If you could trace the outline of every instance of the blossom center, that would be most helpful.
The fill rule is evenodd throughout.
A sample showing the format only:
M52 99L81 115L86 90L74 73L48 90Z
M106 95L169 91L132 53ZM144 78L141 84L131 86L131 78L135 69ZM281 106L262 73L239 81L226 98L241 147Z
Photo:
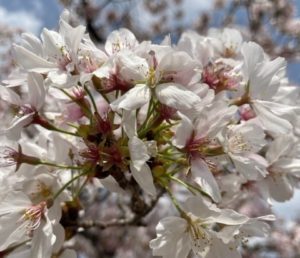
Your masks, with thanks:
M26 228L28 236L32 237L33 232L40 226L43 215L45 210L47 206L45 201L44 201L39 204L26 209L22 217L21 216L21 221L22 221L26 223Z
M208 235L205 231L199 220L191 220L189 224L189 231L192 243L192 248L195 252L197 254L201 255L201 253L205 252L205 248L210 245L211 245L211 241Z
M229 138L228 143L229 150L235 153L250 152L251 150L251 146L248 141L246 141L243 135L239 133Z

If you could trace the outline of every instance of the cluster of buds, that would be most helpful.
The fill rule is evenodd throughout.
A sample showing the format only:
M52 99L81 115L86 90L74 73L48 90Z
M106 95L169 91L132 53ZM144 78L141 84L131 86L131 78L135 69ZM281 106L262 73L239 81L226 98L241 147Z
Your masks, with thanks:
M138 42L132 32L126 29L115 30L109 35L103 49L98 48L85 33L86 28L82 26L72 27L69 23L69 14L66 10L61 16L59 32L44 29L40 38L24 33L22 44L13 46L19 70L0 87L1 101L6 108L1 114L0 191L0 256L7 257L76 257L76 252L63 244L87 227L105 228L110 226L141 225L143 219L153 208L160 197L166 195L177 210L176 214L161 219L156 228L157 237L149 242L155 256L185 258L192 252L200 258L230 258L241 257L240 246L253 236L265 237L270 230L269 221L275 220L272 214L251 218L238 212L237 204L257 193L265 204L274 201L285 201L291 198L300 176L299 107L299 89L289 85L285 75L286 63L283 58L269 59L260 46L252 42L244 42L239 32L232 29L217 30L210 37L203 37L194 32L185 32L174 46L167 36L159 45L148 41ZM123 198L131 213L127 217L106 222L96 221L83 221L82 216L87 208L82 199L82 193L87 189L91 192L103 187Z

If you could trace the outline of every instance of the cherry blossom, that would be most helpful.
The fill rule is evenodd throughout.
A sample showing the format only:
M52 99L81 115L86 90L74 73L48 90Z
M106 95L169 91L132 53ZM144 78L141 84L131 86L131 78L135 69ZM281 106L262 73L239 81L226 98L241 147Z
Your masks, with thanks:
M211 29L206 37L191 31L184 32L175 45L168 36L161 42L139 41L129 29L122 28L109 34L103 46L96 45L86 33L86 28L81 25L70 25L70 11L64 11L60 19L58 31L44 29L39 38L30 34L23 34L20 45L14 45L17 70L0 85L0 111L1 125L0 134L0 257L68 258L81 253L75 245L94 227L103 230L111 227L116 236L103 236L103 241L117 240L121 227L145 225L151 231L151 219L157 223L156 238L149 242L154 256L185 258L192 252L195 256L205 258L240 258L254 236L263 238L268 236L274 216L270 214L270 205L274 200L282 202L291 198L299 184L300 159L299 128L299 89L291 85L286 76L286 61L281 57L271 59L257 43L246 41L241 33L234 29ZM139 248L144 249L151 238L144 233L143 244Z

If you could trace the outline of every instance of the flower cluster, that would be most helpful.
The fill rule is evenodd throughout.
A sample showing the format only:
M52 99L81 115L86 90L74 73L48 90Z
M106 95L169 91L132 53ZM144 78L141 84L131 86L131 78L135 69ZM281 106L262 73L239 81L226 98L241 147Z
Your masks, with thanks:
M23 34L22 44L14 46L15 59L20 68L0 86L1 109L0 188L0 254L6 257L76 257L76 252L65 247L64 242L86 227L97 226L104 228L110 226L138 225L163 194L167 194L177 210L177 215L163 218L157 225L157 237L149 243L154 255L163 257L186 258L192 250L197 257L208 258L241 257L239 246L247 243L249 236L267 236L269 229L268 221L274 220L273 214L252 218L234 211L234 204L256 191L264 202L285 201L292 197L294 188L298 186L300 173L299 113L299 89L289 85L285 75L286 63L283 58L269 59L260 46L252 42L244 42L239 32L233 29L215 30L206 38L191 31L183 33L177 45L172 45L168 36L159 45L149 41L139 42L129 30L123 29L112 32L108 37L103 49L98 48L85 33L85 26L72 27L69 23L69 13L65 10L60 19L59 32L44 29L40 39L30 34ZM132 217L103 223L97 222L82 222L81 217L86 207L82 202L82 193L87 189L91 192L102 187L125 198ZM183 191L185 198L178 194Z

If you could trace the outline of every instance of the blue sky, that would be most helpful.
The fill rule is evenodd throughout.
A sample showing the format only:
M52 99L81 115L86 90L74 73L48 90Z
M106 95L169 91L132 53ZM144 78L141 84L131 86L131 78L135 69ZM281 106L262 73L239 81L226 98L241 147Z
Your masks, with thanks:
M33 33L38 34L43 27L54 28L57 26L58 20L59 15L62 9L57 0L0 0L0 21L1 23L14 25L20 27L25 30Z
M58 19L62 9L61 5L58 4L58 0L0 0L0 23L3 24L14 25L32 33L38 35L43 27L52 28L56 28L58 23ZM210 8L212 1L204 0L194 1L196 0L186 0L183 9L189 21L185 20L182 22L187 23L193 19L190 17L195 17L201 8L206 10ZM300 85L300 63L298 62L289 63L288 76L290 80ZM143 16L137 15L139 20L146 22L153 17L143 14ZM300 11L300 1L294 1L299 9ZM137 14L142 13L138 6L136 9ZM241 13L239 16L239 20L243 19L244 15Z

